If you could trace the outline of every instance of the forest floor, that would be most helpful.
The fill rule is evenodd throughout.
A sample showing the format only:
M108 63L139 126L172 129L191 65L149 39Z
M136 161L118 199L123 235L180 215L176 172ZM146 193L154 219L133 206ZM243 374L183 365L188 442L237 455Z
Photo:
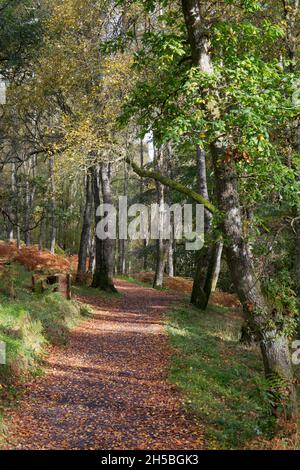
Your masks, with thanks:
M139 273L115 282L120 294L105 294L94 288L73 286L76 302L69 302L56 293L33 294L30 287L32 272L75 272L76 258L39 251L37 247L24 247L18 252L14 243L0 242L0 338L7 343L11 367L2 370L2 379L15 375L19 378L8 387L0 380L0 433L4 434L0 447L6 449L181 449L300 449L300 427L283 423L277 426L271 415L259 352L256 347L240 344L240 334L243 321L240 305L235 295L218 291L214 294L206 314L195 309L188 303L193 281L185 278L165 278L163 290L152 290L153 273ZM11 299L6 291L11 277L15 277L15 298Z
M67 348L52 347L46 360L46 374L26 384L25 390L18 402L6 415L9 432L4 448L13 449L200 449L205 446L202 427L183 408L182 394L167 380L171 351L164 326L163 313L179 300L175 294L158 291L123 281L116 281L120 296L99 297L96 290L91 296L91 289L81 290L78 300L91 306L94 312L93 317L83 322L72 330Z
M192 291L193 285L193 278L175 277L170 277L166 275L164 277L164 289L165 289L190 295ZM213 292L211 296L210 301L212 304L228 308L237 308L241 306L241 305L237 297L237 295L230 293L217 290L218 291ZM154 276L154 272L142 272L138 273L132 273L132 279L136 280L139 282L151 285L153 284Z

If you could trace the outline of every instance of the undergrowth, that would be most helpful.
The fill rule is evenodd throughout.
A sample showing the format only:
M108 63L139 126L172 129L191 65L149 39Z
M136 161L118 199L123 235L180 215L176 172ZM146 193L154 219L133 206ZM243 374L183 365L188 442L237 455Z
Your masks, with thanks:
M0 280L0 340L5 346L7 363L0 365L0 396L2 403L12 397L17 386L21 384L30 375L39 374L46 349L46 345L50 344L62 346L67 344L70 329L83 317L89 316L91 312L84 306L74 301L69 301L64 298L52 288L42 293L35 293L30 289L31 281L31 273L18 263L14 263L5 267ZM0 412L0 430L1 428L1 410Z
M171 361L170 380L184 391L187 409L197 416L204 427L209 442L207 446L211 449L239 449L247 447L248 443L260 437L267 439L272 438L275 428L275 422L272 416L270 406L266 398L266 385L263 378L263 370L259 354L256 348L243 345L239 341L242 321L236 310L222 307L210 306L207 312L200 312L187 304L179 308L175 308L167 314L167 330L175 351Z

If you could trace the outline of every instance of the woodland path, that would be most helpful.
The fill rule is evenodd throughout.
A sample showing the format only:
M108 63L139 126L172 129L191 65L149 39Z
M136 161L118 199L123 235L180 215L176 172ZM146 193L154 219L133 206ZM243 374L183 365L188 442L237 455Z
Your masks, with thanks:
M6 448L11 449L135 449L168 449L189 450L203 447L202 429L183 410L180 394L167 380L167 368L171 352L165 332L162 315L177 298L174 294L159 291L118 280L117 287L122 296L105 300L99 297L78 298L93 307L95 313L93 317L83 322L73 330L67 348L52 348L47 359L47 370L45 375L29 383L16 408L8 413L10 434Z

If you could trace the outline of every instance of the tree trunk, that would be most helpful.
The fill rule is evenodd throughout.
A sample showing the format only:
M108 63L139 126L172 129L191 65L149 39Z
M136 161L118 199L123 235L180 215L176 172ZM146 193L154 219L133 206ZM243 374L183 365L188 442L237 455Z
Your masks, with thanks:
M16 200L15 202L16 182L16 164L14 160L11 165L11 190L12 200L10 206L11 206L10 215L12 220L16 219L15 214L15 208ZM14 226L12 223L8 222L9 223L8 236L8 240L13 241L14 239Z
M165 192L165 187L161 183L157 181L156 183L157 193L157 201L159 209L158 219L159 231L159 237L156 243L157 248L156 253L156 266L154 279L153 286L155 288L163 288L164 273L166 265L167 259L167 255L169 250L170 240L164 240L163 228L164 224L164 214ZM163 150L161 149L157 154L156 163L158 167L163 165L162 164L163 159L162 154Z
M21 249L21 232L20 223L21 225L19 207L18 201L19 203L20 192L18 184L18 177L17 170L16 161L13 162L14 184L14 190L13 194L14 204L15 215L16 233L17 249L19 253Z
M126 274L126 240L124 239L119 239L118 243L119 253L118 266L118 270L119 274L124 275ZM123 195L127 197L128 191L128 169L126 161L124 161L124 174Z
M116 292L116 289L113 283L113 262L114 258L113 254L114 248L114 241L109 238L102 240L96 235L96 263L92 286L107 291ZM100 171L101 184L103 200L103 204L111 204L110 172L109 165L102 163ZM94 168L93 177L95 212L100 205L100 199L98 175L98 170ZM96 215L96 227L99 222L102 219Z
M223 249L223 245L224 247L223 241L218 241L216 245L216 253L215 264L213 273L212 282L211 292L215 292L217 288L220 273L221 269L221 264Z
M51 221L51 234L50 247L50 251L53 255L55 253L56 239L56 234L57 230L56 225L56 206L55 189L54 168L54 157L50 155L49 162L49 170L50 186L51 196L50 201L51 201L50 205Z
M247 242L244 238L235 165L233 161L227 162L226 157L226 149L221 139L211 145L217 190L217 195L219 207L223 214L222 228L226 241L226 251L228 263L237 292L252 329L260 343L266 377L270 382L270 388L274 395L275 407L280 404L289 416L297 414L296 393L288 341L281 330L280 324L276 328L276 312L271 312L266 300L262 292L259 280L255 272ZM213 70L210 54L210 44L209 39L202 29L201 7L205 4L196 0L182 0L182 6L188 33L188 38L191 46L194 65L199 67L201 71L210 74Z
M156 258L156 264L155 275L153 285L154 288L162 288L163 286L164 277L164 273L166 262L166 254L164 244L164 240L160 239L156 241L157 245Z
M295 278L295 282L298 296L300 296L300 209L298 206L295 211L296 222L295 227L296 234L295 235L295 255L294 262ZM298 117L296 128L296 152L300 154L300 118ZM296 179L300 185L300 174L296 175Z
M211 294L213 284L213 280L216 276L218 245L212 239L212 214L205 207L204 221L205 236L209 244L213 243L213 246L205 246L196 256L196 269L191 298L191 303L202 310L206 310ZM199 194L209 200L209 196L207 180L206 159L204 149L203 151L198 144L196 149L197 163L197 170L198 190Z
M27 168L28 164L26 161L26 165L24 162L25 174L25 204L24 225L24 240L27 247L30 246L31 241L30 224L31 213L30 200L30 196L29 169Z
M198 255L196 268L196 272L194 280L191 299L191 303L198 308L202 310L206 310L208 305L211 294L215 289L219 278L221 257L223 248L223 244L220 240L214 243L213 246L202 250Z
M299 12L300 4L299 0L294 0L291 2L283 2L283 23L285 26L285 36L287 53L290 60L289 65L289 71L294 74L297 73L297 69L299 64L298 56L299 42L298 35L299 37ZM293 215L297 221L294 226L295 232L295 254L294 261L295 283L298 295L300 295L300 208L296 207ZM292 159L293 155L293 151L300 153L300 117L298 116L293 124L290 123L287 130L290 135L290 141L293 142L295 141L295 145L290 145L290 167L293 167L293 163ZM296 176L296 180L300 183L300 175L299 172Z
M175 275L175 263L174 256L175 248L174 229L174 216L172 213L170 222L171 224L171 237L169 245L168 258L168 273L169 277L174 277Z
M93 207L93 197L92 178L89 170L86 177L86 193L85 206L83 216L83 222L81 235L79 252L78 257L78 264L76 280L80 282L83 280L87 270L87 259L90 240L91 232L92 221Z
M226 240L226 249L227 259L235 287L252 331L260 345L266 376L270 383L271 389L274 394L275 406L283 406L286 414L290 416L297 414L296 392L294 383L292 363L289 349L288 338L283 335L280 326L276 327L276 312L272 312L262 292L259 279L255 272L250 251L246 240L244 239L236 171L234 162L225 162L225 151L221 142L211 145L217 184L217 194L219 206L224 215L222 227Z
M39 247L39 251L42 251L43 249L44 242L45 238L45 220L44 217L41 221L40 225L39 234L39 244L38 242Z
M113 282L114 253L115 240L108 238L104 240L102 245L103 249L103 269L102 271L103 275L101 280L100 287L103 290L117 292ZM112 204L111 189L111 165L102 163L100 172L101 180L101 184L103 200L103 204Z
M147 272L148 266L148 252L147 248L149 244L149 240L144 238L143 243L143 270ZM140 169L144 169L145 160L144 159L144 141L145 140L141 139L140 144ZM140 177L140 196L141 200L140 202L142 203L145 185L144 177Z
M100 286L100 282L102 274L101 273L103 260L102 262L102 240L95 235L95 266L92 284L92 287L97 288ZM100 193L99 172L99 168L95 166L92 170L93 186L94 205L95 219L95 228L100 221L100 217L96 213L97 209L100 205Z
M32 156L28 161L24 163L25 179L25 202L24 225L24 234L25 242L26 246L30 246L31 242L31 221L34 203L35 194L36 186L35 188L36 170L36 156Z
M298 296L300 297L300 209L298 206L295 212L296 220L295 229L296 227L295 246L295 256L294 260L295 280L296 288ZM299 154L300 154L300 118L298 118L297 127L297 145L296 149ZM296 177L296 178L299 184L300 184L300 175L299 173Z
M299 297L300 295L300 224L298 224L298 229L296 239L296 245L295 264L295 276L297 291Z
M89 247L89 260L88 271L90 274L94 274L95 268L95 237L91 232L91 235Z
M168 273L169 277L175 277L175 261L174 256L176 244L175 235L175 226L174 213L170 213L170 239L166 245L167 254L168 268ZM167 144L166 148L167 154L167 173L170 178L174 179L173 172L173 160L172 149L171 144ZM172 202L171 197L171 193L168 187L165 188L167 202L171 207Z

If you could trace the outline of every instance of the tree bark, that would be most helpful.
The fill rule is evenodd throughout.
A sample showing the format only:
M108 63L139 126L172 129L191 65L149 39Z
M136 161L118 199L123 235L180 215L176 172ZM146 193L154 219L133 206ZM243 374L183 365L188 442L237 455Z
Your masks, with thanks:
M154 279L153 286L155 288L161 288L163 287L164 277L164 273L166 262L166 253L164 247L164 241L160 239L155 243L157 243L156 258L156 266Z
M50 202L51 224L51 234L50 247L50 251L53 255L55 253L56 239L56 234L57 230L56 225L56 205L55 188L54 167L54 157L50 155L49 162L49 169L50 187L51 195Z
M204 290L206 274L208 273L209 260L211 256L211 250L206 246L200 251L196 253L196 267L191 298L191 303L198 308L205 310L208 304L208 295ZM200 195L207 200L209 200L207 181L206 160L204 150L197 144L196 151L197 175L197 190ZM207 237L211 235L212 219L212 214L205 207L204 222L205 236Z
M31 240L30 226L31 210L30 201L31 203L30 196L30 186L29 179L30 175L29 173L28 162L26 162L26 165L24 162L25 174L25 204L24 225L24 240L27 247L30 246Z
M11 164L11 190L12 200L10 205L11 207L11 219L14 220L15 218L15 208L16 200L15 202L16 182L16 164L14 160ZM8 239L11 241L15 240L14 239L14 227L12 223L9 223L8 235Z
M165 187L158 181L156 181L157 197L157 201L159 209L159 218L158 222L159 228L159 237L156 243L156 266L154 279L153 286L155 288L163 288L164 275L170 243L170 240L165 240L163 232L164 220L164 215L165 191ZM163 161L163 149L156 152L156 164L158 168L162 167Z
M299 46L298 31L298 24L297 20L299 15L299 8L300 4L299 0L294 0L292 1L283 1L285 26L286 28L286 46L288 55L290 59L289 68L290 72L294 73L297 71L298 61L298 50ZM296 220L294 225L295 235L295 245L294 268L294 276L297 293L300 297L300 208L296 207L293 215ZM291 145L290 155L291 153L291 166L293 166L292 156L293 158L293 151L300 153L300 119L298 115L293 125L291 124L287 127L290 129L291 141L295 141L295 145ZM296 176L296 180L300 183L300 175L299 172Z
M102 240L96 235L95 243L96 251L96 258L95 273L94 273L92 286L99 288L104 291L117 292L113 282L113 263L114 257L113 253L114 249L114 241L109 238ZM100 174L102 194L104 204L111 204L110 171L109 165L103 163L100 170ZM93 172L93 185L94 191L95 213L100 205L100 192L98 174L99 169L95 168ZM95 216L96 227L102 217Z
M39 241L38 243L39 247L39 251L42 251L43 249L44 242L45 238L45 220L44 217L41 221L40 225L39 234Z
M171 237L169 245L168 258L168 273L169 277L174 277L175 275L175 261L174 257L175 249L174 228L174 216L175 215L171 214L171 221L170 219L171 227Z
M280 326L276 327L276 313L272 312L262 292L259 280L256 274L247 242L244 238L235 163L226 161L226 148L221 139L211 144L211 150L216 180L218 204L223 214L222 228L226 241L226 252L228 263L237 292L245 313L260 345L266 376L270 383L270 388L274 392L275 406L282 406L288 415L297 415L296 392L289 348L288 339L282 332ZM182 6L190 44L191 45L194 65L198 66L202 72L212 73L213 68L210 56L209 38L204 34L200 7L203 3L196 0L182 0ZM281 380L281 386L275 386L273 390L271 385L277 383Z
M295 235L295 256L294 260L295 282L298 296L300 296L300 207L297 207L295 211L296 222L295 227L296 234ZM296 128L296 152L300 154L300 118L298 118ZM300 185L300 174L296 175L296 179Z
M102 260L103 253L102 252L102 240L95 235L95 266L92 284L92 287L96 288L100 287L100 283L102 275L101 273L103 261ZM95 228L100 221L100 217L96 213L97 209L100 205L100 193L99 172L99 168L94 166L92 170L93 188L94 203L95 221Z
M113 282L114 258L114 254L115 240L108 238L104 240L102 245L103 249L103 262L102 271L103 275L101 280L100 287L102 290L106 290L114 292L117 292ZM103 163L101 166L100 174L101 178L101 184L103 200L104 204L112 204L111 187L111 165Z
M290 0L292 1L283 0L283 17L285 28L285 37L287 54L290 60L289 67L289 71L293 73L297 72L298 60L299 37L298 30L298 22L300 4L299 0ZM295 235L294 275L296 289L299 296L300 296L300 208L296 207L292 216L297 220L294 225ZM289 146L289 164L290 162L289 168L293 167L293 151L300 153L300 119L298 115L295 122L288 125L287 130L291 144ZM296 174L296 179L300 184L300 174Z
M212 228L212 221L213 217L210 211L205 208L204 221L205 236L208 242L208 246L206 246L196 255L196 268L191 299L191 303L202 310L206 310L211 294L217 283L220 270L220 264L223 246L221 241L214 240L214 236ZM206 158L204 150L198 145L196 151L197 159L198 193L209 201L209 194L207 180Z
M102 246L102 240L98 238L95 233L95 268L93 278L92 287L96 288L100 287L100 282L102 274L101 273L103 261L102 260L103 253ZM99 167L94 167L92 172L93 180L93 190L94 202L95 220L95 224L96 228L101 218L96 214L97 209L100 205L100 194L99 171Z
M147 248L149 244L149 240L144 238L143 243L143 270L147 272L148 262L148 255ZM140 168L144 170L144 163L145 165L144 156L144 141L145 140L141 139L140 144ZM140 191L141 203L143 198L145 183L144 178L141 175L140 180Z
M222 226L226 241L226 249L227 259L235 287L251 329L260 345L266 376L272 384L281 384L280 390L273 390L277 401L276 406L282 405L289 416L297 414L297 408L296 393L288 339L282 332L280 326L276 327L276 312L272 312L262 292L260 282L253 265L252 258L247 241L244 238L236 171L234 162L225 162L225 149L219 141L211 146L217 183L217 194L219 206L224 214Z
M17 249L19 253L21 249L21 233L20 222L21 224L20 217L19 205L18 203L20 195L20 192L18 184L18 178L16 162L15 159L13 163L14 167L13 171L15 176L14 187L14 191L13 195L15 208L15 213L16 233Z
M126 274L126 240L124 239L119 239L119 241L118 245L119 251L118 270L119 274L124 275ZM126 161L124 161L124 166L123 171L124 175L123 194L125 196L127 196L128 192L128 169Z
M76 280L79 282L83 281L87 270L87 259L90 240L92 223L93 209L93 196L92 179L91 174L89 169L86 176L86 191L85 206L83 216L83 221L81 235L79 251L78 258L78 264Z
M212 282L211 292L215 292L217 288L219 278L221 270L221 263L222 259L223 247L224 246L223 241L218 241L216 245L216 253L215 264L213 273Z
M88 271L90 274L94 274L95 268L95 237L91 232L91 235L89 247L89 262Z

